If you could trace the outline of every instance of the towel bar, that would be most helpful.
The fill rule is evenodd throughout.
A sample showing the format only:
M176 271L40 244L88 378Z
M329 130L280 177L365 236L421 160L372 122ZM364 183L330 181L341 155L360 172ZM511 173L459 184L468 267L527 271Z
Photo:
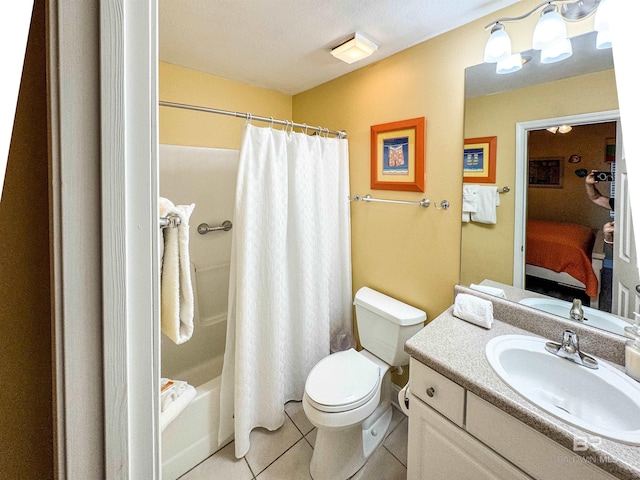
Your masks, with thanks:
M174 214L172 214L165 217L160 217L159 222L160 220L160 228L162 229L167 228L169 227L174 228L180 225L181 221L179 216Z
M210 227L207 223L203 223L198 226L197 230L199 234L204 235L210 232L219 231L227 231L231 230L232 226L232 222L226 219L221 225L217 226Z

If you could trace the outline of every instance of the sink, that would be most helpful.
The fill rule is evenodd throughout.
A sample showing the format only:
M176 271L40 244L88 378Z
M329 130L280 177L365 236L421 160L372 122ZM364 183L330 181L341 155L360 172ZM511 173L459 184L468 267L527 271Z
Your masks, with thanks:
M617 316L588 307L583 305L584 320L584 324L624 336L625 334L624 328L632 324ZM569 313L572 305L571 303L561 300L549 298L526 298L519 301L520 304L533 307L539 310L562 317L566 319L570 319Z
M485 351L488 362L501 379L517 393L548 413L570 424L596 435L631 445L640 445L640 384L612 366L598 359L599 368L595 371L545 351L546 339L524 335L503 335L492 339L487 343Z

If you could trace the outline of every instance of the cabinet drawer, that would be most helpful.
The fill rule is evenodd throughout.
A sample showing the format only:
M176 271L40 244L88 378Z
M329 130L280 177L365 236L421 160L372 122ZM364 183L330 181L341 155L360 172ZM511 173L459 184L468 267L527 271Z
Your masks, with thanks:
M460 427L463 427L464 421L465 395L465 391L462 387L430 368L411 357L410 362L410 373L409 388L412 394L416 396Z

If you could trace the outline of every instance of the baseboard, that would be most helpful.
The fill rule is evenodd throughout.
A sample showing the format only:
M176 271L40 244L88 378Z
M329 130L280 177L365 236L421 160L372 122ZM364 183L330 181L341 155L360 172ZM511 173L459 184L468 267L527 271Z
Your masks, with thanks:
M404 415L406 415L402 409L400 407L398 399L398 395L400 391L403 387L398 386L394 383L392 383L391 388L391 403L394 408L395 408Z

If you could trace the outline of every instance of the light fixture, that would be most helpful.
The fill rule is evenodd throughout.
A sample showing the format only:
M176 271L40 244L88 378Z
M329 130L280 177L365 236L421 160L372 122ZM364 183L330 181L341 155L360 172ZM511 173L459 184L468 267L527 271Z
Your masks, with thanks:
M541 3L525 14L515 17L502 17L483 27L487 29L491 27L491 34L484 49L484 62L489 63L497 62L496 72L500 74L513 72L521 69L516 64L517 57L512 55L510 39L505 30L503 23L522 20L541 10L541 15L534 29L532 40L533 49L541 51L540 61L547 64L561 61L572 55L572 46L567 34L566 21L581 21L596 11L595 28L598 32L597 48L608 48L611 44L610 26L612 13L610 11L612 0L549 0ZM559 12L556 3L562 4Z
M543 48L541 51L541 63L545 64L554 63L566 59L572 55L572 47L570 39L566 38L555 43L548 47Z
M612 16L611 5L612 5L611 0L601 0L594 20L594 29L598 32L596 40L596 49L602 49L611 48L612 43L611 40L611 20Z
M496 73L501 74L509 74L522 69L523 62L522 57L520 53L516 53L498 61L496 65Z
M558 42L567 38L567 33L566 26L563 19L559 13L555 5L549 4L543 10L534 30L532 44L532 49L540 50L551 47Z
M572 129L573 128L569 125L565 124L563 125L550 127L546 129L548 131L553 134L559 133L564 134L569 133Z
M379 46L359 33L354 33L350 39L331 50L332 55L346 63L350 64L360 60L369 56L376 51Z
M504 29L504 27L501 23L497 22L492 28L490 36L485 46L484 55L484 61L487 63L491 63L498 62L507 58L511 55L511 43L510 38Z

